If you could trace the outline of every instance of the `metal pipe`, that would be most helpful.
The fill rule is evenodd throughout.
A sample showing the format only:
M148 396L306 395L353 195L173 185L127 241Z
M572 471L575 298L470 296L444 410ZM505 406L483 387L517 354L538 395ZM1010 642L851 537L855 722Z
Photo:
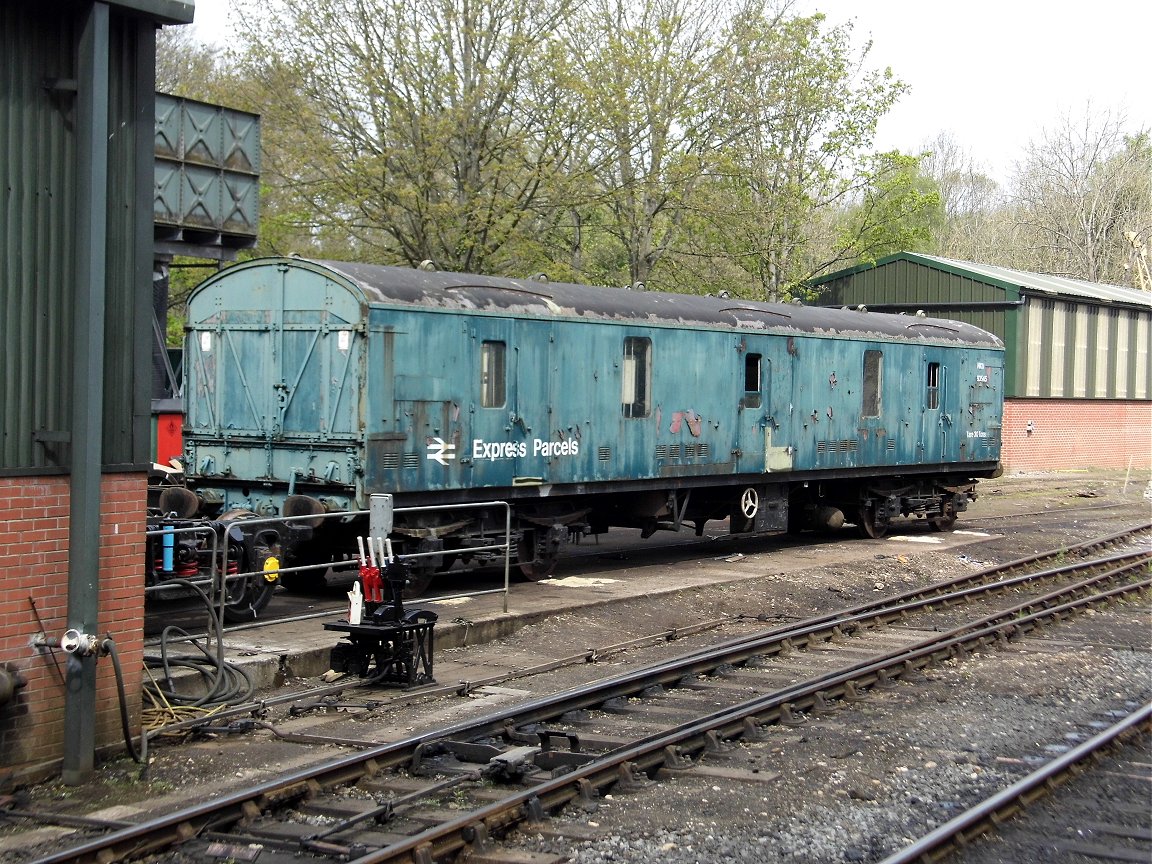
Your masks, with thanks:
M79 40L77 80L78 88L76 138L78 186L75 229L77 263L74 308L69 548L67 627L85 634L97 631L100 536L100 490L102 455L106 276L109 100L109 6L103 2L93 2L90 7ZM95 655L69 658L66 677L62 781L70 786L86 782L94 772L96 688Z

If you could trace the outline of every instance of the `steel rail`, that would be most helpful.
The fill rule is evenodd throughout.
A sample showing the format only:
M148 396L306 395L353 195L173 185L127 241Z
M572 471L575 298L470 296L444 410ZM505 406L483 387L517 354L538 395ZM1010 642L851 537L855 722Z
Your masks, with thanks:
M520 725L548 721L563 713L592 707L610 699L631 697L652 686L674 685L686 677L710 673L722 665L742 662L756 656L785 653L798 645L814 645L907 617L909 613L967 602L982 594L998 592L1088 569L1103 575L1028 601L1024 605L1050 605L1066 592L1085 589L1100 578L1109 579L1136 570L1152 561L1152 551L1122 553L1089 562L1079 562L1045 571L1026 573L993 583L972 585L944 594L917 596L898 605L866 604L856 613L827 616L731 639L580 687L543 697L467 723L466 727L447 730L440 736L501 733L514 721ZM271 731L279 737L304 743L333 743L370 748L370 743Z
M471 721L380 746L318 766L312 767L128 828L40 859L36 864L119 860L159 848L172 842L189 839L206 828L234 823L243 818L258 815L264 808L301 798L325 786L339 785L410 763L421 747L455 735L500 732L513 722L522 724L555 718L568 710L598 704L615 696L632 694L655 682L671 683L693 673L713 669L723 661L718 653L727 650L722 644L708 657L698 652L680 660L610 678L600 686L577 688ZM822 679L810 694L789 687L768 710L790 703L815 702L817 689L835 696L845 692L845 680ZM1009 616L1010 622L989 627L991 632L1007 628L1020 629L1029 618L1014 619L1032 605L1048 601L1036 598L993 617ZM1127 562L1115 570L1129 572L1147 563L1149 552L1114 556ZM865 670L862 674L864 686L881 680L879 672ZM915 601L921 606L940 602L941 596ZM779 634L763 634L761 648L775 638L779 641ZM739 647L746 655L757 653L745 640ZM730 737L740 733L740 725L727 730ZM928 641L934 646L949 633ZM1117 592L1138 590L1124 585ZM1034 615L1057 614L1050 609ZM901 651L899 662L904 662L906 651ZM959 630L968 630L976 624L969 624ZM968 594L973 589L965 589L958 594ZM608 782L619 780L614 774ZM876 617L874 613L859 618Z
M500 732L513 718L522 723L548 720L563 712L585 708L591 703L633 695L653 683L671 684L686 676L709 672L722 663L740 662L752 655L786 651L802 640L812 644L842 635L855 627L887 623L922 608L930 610L934 605L965 602L980 594L1007 590L1045 579L1053 579L1088 566L1110 567L1118 563L1146 560L1149 552L1138 551L1121 553L1090 562L1073 562L1048 570L1027 572L998 581L982 582L1000 572L1001 568L992 568L924 589L915 589L896 596L851 607L801 622L796 622L737 637L681 655L666 661L604 679L592 687L581 687L544 697L494 715L494 723L482 726L468 723L445 732L455 734ZM304 743L322 743L319 737L271 732L279 737ZM406 691L406 697L444 690L459 691L462 685L447 685L427 691ZM328 739L328 743L342 743L371 750L369 742ZM942 589L957 584L968 586L943 593ZM586 661L587 651L572 657ZM545 671L555 664L541 664L540 670ZM1051 553L1044 553L1040 558L1051 558Z
M904 849L885 858L880 864L911 864L918 861L936 861L957 845L968 844L971 839L989 831L1019 810L1021 801L1032 801L1044 794L1063 776L1075 770L1082 763L1093 758L1143 727L1152 727L1152 701L1133 712L1123 719L982 802L938 827Z
M922 597L938 596L964 584L981 585L1001 574L1009 574L1073 556L1087 554L1152 530L1152 522L1146 522L1109 535L1038 553L922 588L913 589L828 613L800 622L795 622L738 638L753 643L763 638L804 628L817 633L820 625L881 610ZM370 685L371 680L361 682L336 684L302 693L287 694L218 711L208 718L191 718L161 727L153 732L153 736L217 725L223 720L262 714L270 707L297 702L306 699L318 699ZM468 688L532 674L533 670L521 670L510 674L496 676L476 682L436 685L404 690L399 699L410 699L414 696L427 696L464 690L460 695L467 695ZM542 666L592 661L588 651L583 651ZM1025 576L1050 577L1054 571L1031 571Z
M1152 587L1151 578L1033 612L1026 612L1033 600L912 645L756 698L642 739L558 777L429 829L384 848L352 860L351 864L386 864L390 862L428 863L459 852L470 844L481 848L489 835L563 806L577 797L590 797L595 791L634 776L637 771L647 773L682 759L684 751L700 752L723 741L755 732L755 724L779 719L791 706L815 704L819 694L836 696L847 692L850 685L870 686L914 668L917 660L923 661L921 668L942 652L946 658L970 642L985 644L1009 628L1015 631L1106 600Z

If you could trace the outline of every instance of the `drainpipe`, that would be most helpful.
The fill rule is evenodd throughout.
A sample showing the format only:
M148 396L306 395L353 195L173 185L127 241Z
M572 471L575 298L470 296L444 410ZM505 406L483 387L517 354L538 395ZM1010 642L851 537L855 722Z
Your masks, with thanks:
M107 226L109 95L109 6L103 2L92 2L79 41L77 72L77 140L76 275L74 310L68 597L67 612L68 629L79 634L95 634L98 629L98 579L100 544L100 490L102 455ZM66 676L62 781L76 786L90 779L94 771L96 688L95 653L69 657Z

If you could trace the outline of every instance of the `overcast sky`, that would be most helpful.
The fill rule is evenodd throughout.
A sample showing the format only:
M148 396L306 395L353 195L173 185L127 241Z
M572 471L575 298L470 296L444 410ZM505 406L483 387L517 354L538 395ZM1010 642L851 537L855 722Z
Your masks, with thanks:
M966 0L962 3L926 2L922 0L796 0L798 12L822 11L833 23L855 20L855 45L873 41L869 67L890 67L912 89L881 122L876 146L913 152L945 130L995 178L1005 181L1029 140L1039 139L1044 129L1058 126L1063 116L1083 117L1088 110L1125 115L1129 132L1152 127L1152 4L1145 0L1096 0L1092 3L1059 5L1047 0ZM195 0L197 33L203 38L222 43L227 32L227 0Z
M1058 127L1064 114L1082 118L1089 111L1125 115L1129 132L1152 128L1152 7L1147 1L1096 0L1091 3L1063 4L1033 0L966 0L962 4L903 0L799 0L806 11L823 11L833 23L854 19L857 45L873 40L870 66L889 67L912 89L880 123L877 146L912 151L944 130L999 179L1004 179L1030 140L1039 140L1044 129Z

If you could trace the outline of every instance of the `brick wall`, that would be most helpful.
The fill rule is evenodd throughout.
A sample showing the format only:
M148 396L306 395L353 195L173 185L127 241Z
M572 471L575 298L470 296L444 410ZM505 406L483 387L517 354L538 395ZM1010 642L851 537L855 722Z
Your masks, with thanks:
M1010 399L1005 402L1003 434L1002 461L1007 471L1021 471L1072 468L1100 468L1149 470L1152 466L1152 402L1110 400ZM1028 430L1029 420L1033 430Z
M55 764L63 755L65 656L62 652L33 647L32 640L42 632L58 638L67 628L69 481L67 477L0 477L0 666L26 681L13 700L0 707L0 789L13 784L22 776ZM104 475L101 485L101 539L97 636L112 635L122 665L132 727L138 727L142 671L144 518L146 510L146 474ZM94 720L97 746L122 741L119 714L119 700L111 657L97 659L97 714Z

